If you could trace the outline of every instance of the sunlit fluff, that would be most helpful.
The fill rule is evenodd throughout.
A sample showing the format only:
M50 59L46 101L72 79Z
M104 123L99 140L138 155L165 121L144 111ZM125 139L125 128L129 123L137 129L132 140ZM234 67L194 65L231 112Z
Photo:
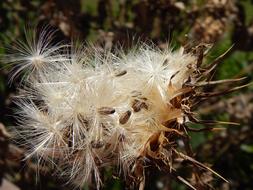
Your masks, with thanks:
M19 124L16 128L16 133L28 147L27 158L34 157L38 159L38 164L48 160L61 170L61 175L68 176L71 181L79 186L94 180L98 189L102 182L100 172L102 168L116 166L120 174L133 176L143 184L145 163L154 160L161 160L168 165L170 173L174 170L172 166L173 154L203 167L200 163L177 151L175 145L176 139L184 136L188 129L184 124L191 120L197 121L191 111L192 99L204 94L198 94L194 87L202 77L201 72L198 68L198 58L190 53L185 53L184 48L174 51L169 49L161 50L153 46L142 45L125 54L120 51L113 53L90 47L86 48L82 45L77 46L51 45L52 32L48 31L40 34L38 39L33 35L31 39L27 40L27 44L21 43L18 47L17 52L8 56L15 66L11 80L23 71L28 77L24 78L23 92L16 101L20 111L17 118Z
M68 57L64 57L59 53L63 51L66 46L59 43L53 43L53 37L56 32L51 30L47 27L45 27L40 34L38 31L29 30L25 30L25 41L18 41L13 44L14 48L13 47L9 48L11 51L11 53L5 56L2 61L11 65L12 65L12 74L10 80L11 82L15 78L19 76L23 71L27 73L23 73L23 77L29 77L31 73L36 74L37 71L42 72L46 69L46 64L52 64L54 67L59 61L63 61Z

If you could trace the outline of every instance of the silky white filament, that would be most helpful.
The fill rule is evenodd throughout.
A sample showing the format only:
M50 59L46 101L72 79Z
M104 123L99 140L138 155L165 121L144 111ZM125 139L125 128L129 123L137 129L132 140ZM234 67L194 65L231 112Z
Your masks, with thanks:
M196 56L184 52L182 48L176 51L168 49L160 50L152 46L142 45L125 54L121 52L111 53L83 46L77 47L58 44L52 45L52 38L53 32L45 29L39 36L27 34L27 43L19 42L15 52L7 56L6 62L14 63L14 69L11 77L11 81L21 73L25 73L23 80L23 94L18 97L16 101L20 110L18 118L17 134L23 138L29 149L27 157L33 156L40 160L48 160L62 169L62 175L66 175L80 186L94 178L98 189L101 183L100 169L104 167L119 166L126 176L131 170L135 159L139 157L151 136L161 131L166 131L165 122L175 119L182 120L184 113L180 108L176 109L171 105L170 101L179 94L183 84L193 74L196 61Z

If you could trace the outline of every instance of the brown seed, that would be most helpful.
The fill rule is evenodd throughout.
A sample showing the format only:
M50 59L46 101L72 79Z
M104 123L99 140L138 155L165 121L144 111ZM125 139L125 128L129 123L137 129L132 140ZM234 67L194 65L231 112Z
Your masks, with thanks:
M119 71L115 73L115 76L118 77L122 76L128 73L127 72L126 70L121 70L123 71Z
M110 107L102 107L98 108L98 110L99 114L104 115L109 115L115 113L115 109Z
M129 119L131 115L131 111L129 110L127 111L120 116L119 121L121 125L122 123L122 125L128 122Z
M168 59L165 59L165 60L162 65L164 66L168 65Z
M147 109L148 109L148 107L146 103L136 99L133 101L132 107L134 111L134 112L138 112L141 111L142 108Z
M142 93L138 91L135 90L131 92L133 98L134 97L138 97L142 95Z
M119 142L123 142L125 139L126 138L124 134L120 134L118 137Z
M91 143L91 147L97 149L98 149L104 146L104 143L102 141L98 141L92 140Z
M145 97L140 97L141 100L147 101L147 98Z

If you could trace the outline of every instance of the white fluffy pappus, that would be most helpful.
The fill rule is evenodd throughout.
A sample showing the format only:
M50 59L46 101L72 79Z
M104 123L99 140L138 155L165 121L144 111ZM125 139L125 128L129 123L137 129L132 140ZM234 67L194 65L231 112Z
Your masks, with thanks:
M11 82L23 72L22 77L29 77L33 73L35 74L38 70L41 72L46 71L50 68L56 66L56 64L67 59L67 57L61 55L66 47L67 46L60 43L53 43L53 37L56 31L51 30L46 26L39 32L35 30L29 29L25 30L25 41L19 40L10 46L12 47L5 48L10 50L10 52L2 58L2 62L7 63L12 66L10 81Z
M163 50L147 45L141 45L128 53L124 54L119 52L114 53L97 51L96 48L90 48L83 45L79 47L72 47L73 45L51 45L53 32L46 30L41 33L38 39L33 35L27 34L27 43L18 43L17 53L6 56L14 67L11 80L23 72L29 77L23 79L25 89L24 94L15 100L20 110L18 114L18 125L16 129L18 137L23 139L28 146L27 157L33 156L40 160L48 160L63 169L61 175L68 176L71 181L79 186L95 180L98 189L102 182L100 175L101 169L105 167L118 167L125 177L136 169L136 162L141 157L144 162L155 156L151 144L153 140L161 143L170 141L169 136L165 138L163 133L171 131L177 133L176 129L167 125L174 120L181 121L186 116L184 110L172 104L171 100L188 91L183 85L194 73L198 58L190 53L185 53L182 48L175 51L169 49ZM159 149L164 154L170 154L163 148ZM68 52L66 47L71 48Z

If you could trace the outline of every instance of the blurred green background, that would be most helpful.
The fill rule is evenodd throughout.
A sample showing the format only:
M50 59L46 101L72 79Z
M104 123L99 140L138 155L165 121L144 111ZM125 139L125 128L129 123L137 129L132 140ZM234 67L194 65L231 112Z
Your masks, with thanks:
M139 42L146 41L153 41L158 47L163 48L168 45L174 49L181 45L206 44L213 45L205 61L206 65L233 45L232 49L225 57L215 74L214 79L237 78L246 75L248 82L252 81L253 73L253 1L248 0L136 0L31 0L1 0L0 5L0 39L1 47L0 54L4 55L7 46L11 46L14 41L24 38L24 27L35 27L39 28L49 24L53 29L57 29L56 40L70 41L74 37L105 48L111 49L118 45L126 49ZM238 92L212 99L201 106L198 111L204 119L210 119L239 122L241 126L224 126L228 128L221 132L191 134L191 142L194 149L196 159L204 163L208 163L216 171L230 181L229 185L216 178L212 182L215 189L233 190L238 189L249 190L253 188L253 85ZM15 189L10 187L5 187L7 182L23 190L29 190L40 189L44 190L69 189L70 187L61 185L65 182L51 176L51 172L44 171L36 181L36 167L32 161L26 162L20 160L23 155L22 149L16 147L10 140L9 134L5 130L16 122L11 116L15 107L12 102L12 98L17 92L17 84L8 85L8 72L10 68L1 62L0 77L0 133L0 179L5 184L0 190ZM164 186L160 184L164 174L156 173L145 189L188 189L183 185L175 181L169 186ZM103 189L111 190L125 189L124 183L115 177L108 171L104 177L105 183ZM213 86L213 92L229 86ZM199 124L192 127L201 127Z

